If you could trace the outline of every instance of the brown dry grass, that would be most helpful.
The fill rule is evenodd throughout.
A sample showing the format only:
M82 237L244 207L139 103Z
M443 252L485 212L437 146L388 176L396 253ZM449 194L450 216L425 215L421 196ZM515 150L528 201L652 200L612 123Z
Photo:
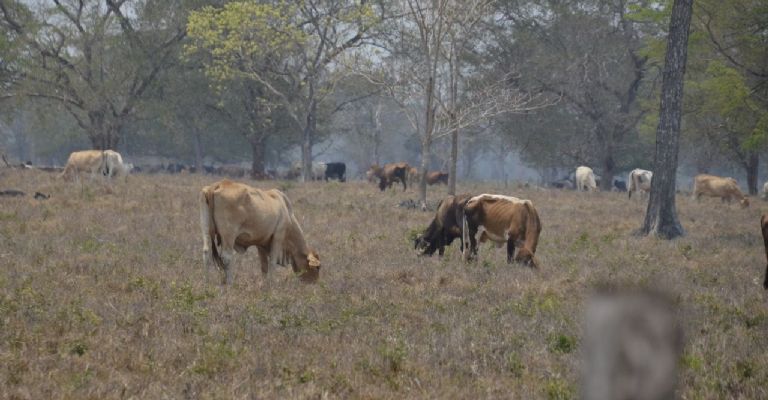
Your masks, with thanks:
M0 397L37 399L186 398L574 398L578 392L580 322L584 301L594 285L607 282L666 289L676 298L687 339L681 362L680 394L685 398L768 398L768 310L761 284L765 262L758 219L767 204L753 199L753 208L744 210L710 201L697 204L680 197L679 208L688 237L669 242L631 236L644 214L644 205L617 193L580 194L572 192L506 189L489 185L462 185L461 190L505 193L534 200L544 224L539 250L540 270L505 264L504 250L482 248L479 263L463 265L454 246L444 259L416 257L408 235L427 224L432 214L396 208L401 200L416 197L412 191L383 193L366 183L277 183L291 197L310 244L319 251L323 264L319 285L301 285L288 268L275 271L269 284L263 282L253 250L236 261L234 287L222 289L213 275L207 284L202 266L197 191L214 178L191 176L135 176L111 189L92 183L82 186L58 181L43 172L0 170L0 187L52 193L50 201L0 198Z

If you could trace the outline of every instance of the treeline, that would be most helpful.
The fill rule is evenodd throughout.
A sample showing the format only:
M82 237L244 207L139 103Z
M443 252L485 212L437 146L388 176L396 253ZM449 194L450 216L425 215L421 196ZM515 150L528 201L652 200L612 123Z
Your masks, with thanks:
M455 177L475 177L481 164L503 170L518 156L546 181L555 180L578 165L591 165L609 186L613 176L636 167L651 169L665 41L671 2L608 0L567 1L511 0L245 1L166 0L59 0L34 2L6 0L0 2L0 144L11 154L45 164L61 163L70 151L89 147L118 149L129 156L163 156L193 164L250 162L254 177L300 159L306 167L313 159L342 160L361 168L373 163L405 160L423 170L442 169L451 172L450 192L455 191ZM768 9L761 2L703 0L695 2L686 74L681 162L687 173L738 171L752 194L756 192L768 127ZM420 185L420 197L426 197L426 184Z

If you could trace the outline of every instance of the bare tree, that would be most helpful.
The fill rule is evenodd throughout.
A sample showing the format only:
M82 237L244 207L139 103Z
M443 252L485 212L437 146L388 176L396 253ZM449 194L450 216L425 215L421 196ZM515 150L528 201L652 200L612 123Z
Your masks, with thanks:
M651 193L641 234L646 235L653 234L668 240L686 234L677 217L675 201L676 177L678 155L684 78L687 55L687 47L693 0L675 0L672 8L663 76L660 110L660 118L656 136L656 150L654 164L654 175L651 187Z

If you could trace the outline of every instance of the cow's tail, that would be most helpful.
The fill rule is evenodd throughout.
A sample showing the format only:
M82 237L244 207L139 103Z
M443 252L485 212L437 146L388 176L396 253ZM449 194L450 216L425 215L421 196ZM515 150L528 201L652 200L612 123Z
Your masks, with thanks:
M212 259L219 268L224 269L225 267L221 256L219 253L217 245L221 243L221 239L215 222L214 211L214 187L208 187L202 190L202 199L205 204L201 204L201 221L207 220L208 236L207 240L210 240L211 252Z
M517 258L525 262L530 262L531 267L537 267L538 264L535 258L535 254L542 226L538 213L531 202L527 201L524 204L526 208L526 214L525 239L523 247L518 250Z

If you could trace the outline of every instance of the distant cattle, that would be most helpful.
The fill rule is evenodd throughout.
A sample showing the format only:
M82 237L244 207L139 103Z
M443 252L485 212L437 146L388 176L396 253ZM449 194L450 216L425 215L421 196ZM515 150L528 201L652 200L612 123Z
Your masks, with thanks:
M572 180L571 180L567 177L564 178L556 181L550 182L550 186L555 188L562 189L572 189L574 188L574 184Z
M165 168L166 172L167 172L171 174L175 174L183 172L188 172L190 168L183 164L179 163L170 163Z
M321 180L325 178L325 172L327 168L327 164L323 162L312 162L311 167L310 180ZM292 169L297 176L301 176L303 168L301 161L295 161L292 165Z
M314 282L319 278L320 262L318 255L307 247L303 232L293 211L291 202L285 194L277 189L262 190L224 179L202 189L199 197L201 229L203 238L204 263L206 267L213 261L224 273L222 283L232 284L231 263L235 252L244 253L250 246L256 246L259 254L262 274L267 275L270 266L291 263L294 271L304 282Z
M766 257L768 260L768 215L764 214L761 217L761 226L762 234L764 241L764 245L766 253ZM763 284L764 288L768 290L768 263L766 269L765 276Z
M704 174L699 174L694 179L693 198L698 201L701 196L718 197L724 202L730 203L732 199L738 199L742 208L749 207L749 201L745 195L741 192L735 179L728 177L721 177Z
M401 182L403 185L403 190L407 190L407 176L410 166L405 162L401 162L397 163L385 164L382 168L376 164L372 165L366 174L370 180L375 177L379 179L379 187L382 192L387 188L392 187L392 183Z
M627 191L627 186L625 182L617 179L615 179L613 183L613 189L616 191L624 192Z
M456 196L447 196L438 206L437 211L432 221L425 231L414 240L414 248L421 251L422 254L433 256L436 250L441 257L444 253L445 247L450 245L457 237L461 242L461 247L463 250L464 244L462 237L462 223L464 203L473 196L469 194L463 194Z
M97 150L87 150L83 151L78 151L71 153L61 175L60 176L65 179L69 179L78 178L81 172L87 174L93 179L98 175L102 174L104 159L103 151Z
M430 172L426 175L427 184L432 185L442 183L447 185L448 183L449 174L444 172L438 171Z
M763 186L762 196L761 196L764 200L768 199L768 182L766 182Z
M631 198L633 192L639 192L639 194L646 193L650 192L651 188L651 183L653 174L651 171L640 169L634 169L629 173L628 180L629 183L628 198Z
M219 175L226 176L234 178L243 178L246 174L246 169L238 165L222 165L215 169L216 174Z
M346 182L346 164L342 162L330 162L326 163L325 174L325 180L327 181L330 179L337 179L341 182Z
M469 249L464 245L463 258L467 261L477 254L477 242L494 241L499 247L506 242L507 246L507 262L518 262L535 267L537 263L534 257L542 227L538 214L531 201L508 196L489 194L483 194L470 198L464 205L463 231L464 243L470 242ZM517 253L514 249L519 246Z
M597 185L594 173L592 169L585 166L581 166L576 169L575 173L575 177L576 187L578 191L588 190L589 191L597 191Z

